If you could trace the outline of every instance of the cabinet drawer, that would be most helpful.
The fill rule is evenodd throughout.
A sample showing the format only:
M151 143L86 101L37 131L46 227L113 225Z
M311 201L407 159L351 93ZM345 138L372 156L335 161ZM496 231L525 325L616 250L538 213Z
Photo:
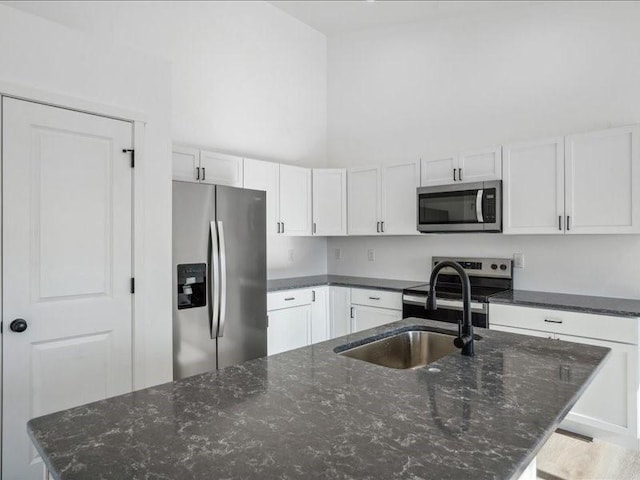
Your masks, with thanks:
M490 324L529 329L582 337L606 340L631 344L638 344L638 318L616 317L575 312L506 305L490 304Z
M377 307L391 309L402 310L402 294L399 292L394 292L379 290L367 289L353 288L351 292L351 300L352 304Z
M271 292L267 294L267 310L270 311L284 308L288 308L303 305L307 305L312 303L312 289L298 289L294 290L290 290Z

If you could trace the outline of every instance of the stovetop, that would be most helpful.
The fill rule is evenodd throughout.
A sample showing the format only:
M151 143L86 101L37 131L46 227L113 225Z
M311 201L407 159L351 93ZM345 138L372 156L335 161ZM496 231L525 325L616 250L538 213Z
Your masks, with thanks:
M489 297L498 293L510 290L510 288L502 288L478 286L472 286L471 291L471 300L479 302L486 302ZM452 284L438 283L436 290L437 296L439 298L450 299L462 299L462 289L460 285ZM429 291L429 284L423 284L405 289L403 293L411 295L426 295Z

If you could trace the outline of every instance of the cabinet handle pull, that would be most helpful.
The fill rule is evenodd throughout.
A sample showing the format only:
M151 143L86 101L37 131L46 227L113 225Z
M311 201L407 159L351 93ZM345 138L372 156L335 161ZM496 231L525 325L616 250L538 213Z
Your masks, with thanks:
M456 170L454 167L453 172L453 180L456 181Z
M386 222L382 221L381 224L381 232L384 233L384 223Z
M281 233L280 224L280 222L277 222L277 232L278 234Z
M377 227L377 233L380 233L380 222L378 222L376 223Z
M313 225L313 234L316 234L316 222L314 222Z
M204 182L206 175L206 171L205 167L202 167L202 179Z
M570 229L570 216L567 216L567 221L566 219L567 227L567 231L571 230Z
M284 301L290 301L295 300L295 297L287 297L289 298L285 298Z
M562 229L562 217L560 214L558 217L558 228L560 232Z
M200 180L200 167L196 167L196 180Z
M355 318L354 313L354 307L350 307L350 317L351 319Z
M283 222L281 222L282 228L282 232L280 233L284 233L285 231L285 223Z
M462 168L458 168L458 180L461 181L462 181L463 177L462 179Z
M545 322L550 323L558 324L562 324L563 322L562 320L544 319Z
M316 294L315 290L312 290L312 302L315 302L316 300Z
M380 297L375 297L369 296L368 298L372 300L380 300Z

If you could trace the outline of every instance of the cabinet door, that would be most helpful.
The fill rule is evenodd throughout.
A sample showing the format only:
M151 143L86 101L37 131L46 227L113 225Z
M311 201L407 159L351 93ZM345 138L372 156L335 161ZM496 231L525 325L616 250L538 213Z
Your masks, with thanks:
M382 167L382 213L381 217L383 234L418 234L417 227L417 216L416 212L418 179L418 165L414 162Z
M268 351L268 355L272 355L308 345L311 343L311 305L305 305L296 307L272 311L268 312L269 325L267 333Z
M200 155L200 168L201 166L200 178L200 182L238 187L243 187L243 175L242 158L234 156L201 150Z
M612 352L595 378L565 419L619 434L636 436L638 372L638 346L565 335L558 335L558 339L566 341L606 347L611 348ZM592 433L597 436L597 431Z
M348 179L348 233L351 235L369 235L379 233L380 211L380 167L357 167L349 170Z
M347 178L346 169L313 169L313 199L312 203L313 207L313 233L316 235L346 235L347 229Z
M489 148L464 152L459 155L458 174L458 181L467 182L473 182L491 180L498 180L502 178L502 148L498 146Z
M244 188L266 191L266 197L267 205L266 209L267 221L267 232L270 236L278 234L279 210L279 164L275 163L244 158L244 179L243 177Z
M557 137L545 140L504 146L503 180L503 233L508 234L564 234L564 137Z
M351 330L351 289L346 287L334 287L329 287L330 334L330 338L334 338L350 334Z
M402 310L395 310L355 305L353 308L352 331L353 333L365 330L397 321L402 319Z
M566 216L568 234L591 233L640 233L640 150L640 126L632 126L576 135L567 136L565 142Z
M173 145L172 152L172 158L173 180L177 180L191 182L199 182L200 151L197 149L185 146Z
M420 164L420 182L421 186L425 186L444 185L454 183L458 177L457 167L458 169L458 156L453 156L436 159L429 159L427 160L421 159Z
M330 339L330 327L328 306L329 288L325 286L312 289L311 320L311 343L317 343Z
M311 170L306 168L286 165L280 165L280 200L279 204L280 212L280 220L282 225L283 233L286 235L298 236L311 235L312 231L311 184Z

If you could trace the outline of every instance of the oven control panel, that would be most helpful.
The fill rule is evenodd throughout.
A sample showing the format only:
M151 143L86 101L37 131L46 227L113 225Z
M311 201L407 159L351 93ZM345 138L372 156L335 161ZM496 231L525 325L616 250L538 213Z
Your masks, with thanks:
M495 277L511 279L513 276L513 263L512 259L504 258L469 258L447 257L432 257L432 267L434 267L439 263L446 260L454 261L461 265L469 276ZM443 269L441 273L455 273L453 269Z

